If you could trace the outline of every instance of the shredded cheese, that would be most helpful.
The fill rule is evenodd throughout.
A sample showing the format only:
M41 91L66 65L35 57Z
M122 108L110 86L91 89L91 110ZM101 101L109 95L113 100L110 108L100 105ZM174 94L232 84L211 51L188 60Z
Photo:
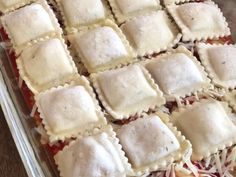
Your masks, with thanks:
M176 177L175 172L175 167L173 163L171 167L171 172L170 177Z
M192 42L185 43L181 42L179 42L178 45L182 45L193 52L193 50L195 46L196 45Z
M225 177L232 177L234 176L230 174L229 171L225 171L224 176Z
M195 177L198 177L199 176L197 168L193 165L190 159L192 154L192 149L188 149L190 150L187 150L183 157L183 160L186 164L190 170L191 170Z
M189 170L185 168L184 168L182 164L176 164L175 168L176 170L177 171L178 171L187 175L190 175L192 172Z
M201 177L213 177L211 175L207 174L202 174Z
M208 94L212 96L210 97L223 97L225 93L225 90L221 89L218 89L214 90L210 90L209 89Z
M209 174L216 173L217 172L215 167L214 166L208 170L203 169L199 169L198 172L204 174Z
M4 41L6 42L0 42L0 47L1 47L6 50L11 50L12 49L12 45L10 41L8 42Z
M225 164L227 155L227 149L224 149L221 154L221 160L222 166Z
M165 176L167 177L170 177L171 173L171 169L169 169L165 172Z
M43 144L43 145L48 143L49 142L49 138L45 130L41 124L40 126L36 127L35 128L36 132L37 132L41 135L41 139L40 140L41 144Z
M214 155L215 160L217 171L218 169L218 173L221 175L219 176L223 176L222 165L220 159L220 157L218 153L217 153L215 154Z
M23 79L20 77L19 76L18 83L19 88L22 88L23 83Z
M178 108L182 106L181 99L180 101L179 97L175 97L175 100L177 104Z
M205 159L205 167L208 168L211 162L211 156Z
M229 170L231 170L236 164L236 146L234 147L233 148L229 155L227 159L227 162L230 163L229 166Z
M34 117L37 110L37 107L35 103L31 111L30 116L30 117Z

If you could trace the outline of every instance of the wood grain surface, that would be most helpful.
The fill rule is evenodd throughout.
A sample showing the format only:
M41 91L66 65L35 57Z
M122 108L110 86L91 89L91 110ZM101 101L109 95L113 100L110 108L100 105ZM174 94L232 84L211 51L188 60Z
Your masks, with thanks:
M1 107L0 108L0 177L27 177L27 175L19 155L15 145L9 129L2 112Z

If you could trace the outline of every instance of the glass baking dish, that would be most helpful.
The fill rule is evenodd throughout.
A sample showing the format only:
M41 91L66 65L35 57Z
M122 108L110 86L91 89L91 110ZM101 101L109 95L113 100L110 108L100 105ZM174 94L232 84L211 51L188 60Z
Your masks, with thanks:
M12 135L24 165L27 172L28 176L33 177L54 177L58 176L57 171L52 158L45 147L41 145L40 140L40 135L34 130L35 124L34 119L30 117L30 111L27 106L24 99L18 86L17 80L13 72L7 55L2 47L0 47L0 103Z
M41 145L40 140L40 136L36 132L34 128L35 124L34 120L30 116L30 111L27 107L25 102L18 87L18 84L14 75L10 64L7 56L3 48L4 47L0 47L0 103L4 113L6 120L8 124L16 145L21 157L27 172L28 176L33 177L57 177L59 176L55 165L51 155L45 147ZM236 0L214 0L219 6L222 10L229 23L232 33L233 39L236 39L236 11L233 10L236 9Z

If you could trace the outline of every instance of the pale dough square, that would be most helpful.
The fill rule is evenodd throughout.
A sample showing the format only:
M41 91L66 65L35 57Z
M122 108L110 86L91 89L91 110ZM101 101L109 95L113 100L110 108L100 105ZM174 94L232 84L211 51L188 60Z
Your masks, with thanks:
M70 25L75 26L76 26L81 23L82 24L90 23L93 21L99 20L104 18L105 17L105 13L103 5L101 0L61 0L61 3L65 13L66 17L68 17L68 21Z
M218 47L209 49L208 51L209 57L210 62L214 70L217 74L221 80L227 80L225 81L232 80L236 80L236 46L220 46Z
M49 136L50 141L65 140L65 138L77 137L77 136L85 131L91 131L95 128L98 128L103 125L106 125L106 121L96 99L95 100L95 95L87 80L79 77L70 84L62 87L53 88L41 93L36 96L36 104L38 108L41 117L46 130Z
M192 53L182 46L181 46L176 49L172 50L167 53L158 56L152 59L153 60L148 60L144 62L145 67L150 73L153 78L163 92L167 95L177 97L175 96L181 97L185 97L194 93L198 91L206 91L211 88L213 88L207 75L202 65L198 61L192 54Z
M138 55L143 56L148 54L157 53L166 49L172 47L178 42L179 42L181 35L178 30L174 23L172 23L165 11L159 11L157 12L148 14L131 19L121 26L121 28L129 41L131 45L137 53Z
M232 88L232 89L236 87L236 46L234 45L215 45L201 43L199 44L198 45L198 51L200 58L202 62L205 66L211 78L213 79L213 83L217 85L218 86L226 88Z
M149 8L156 7L158 6L158 2L155 0L141 0L143 1L137 0L128 0L130 1L124 0L116 0L116 1L118 5L118 6L123 14L135 13L136 12L143 9L147 9Z
M225 36L230 35L230 30L229 30L227 22L219 8L212 2L207 1L205 2L195 2L187 3L179 5L172 5L168 6L168 9L170 13L173 17L178 25L181 29L183 34L183 40L186 41L193 41L197 40L197 41L221 37Z
M95 69L100 66L102 66L105 64L110 63L121 58L125 57L129 54L128 53L122 41L116 32L110 27L99 27L79 37L76 41L80 51L82 55L88 64L89 68Z
M152 115L154 116L148 116L139 119L121 127L117 132L117 135L124 150L131 164L135 169L144 167L161 160L166 157L180 149L180 144L174 134L161 120L158 116Z
M56 0L59 9L63 19L66 31L69 33L73 33L78 31L80 28L98 23L105 20L106 19L113 19L111 11L109 8L108 3L106 0Z
M42 0L37 2L19 9L3 16L2 17L2 21L4 28L9 36L14 47L16 49L20 47L23 47L41 38L45 38L46 36L50 36L55 34L56 33L61 34L62 30L61 30L56 18L52 11L48 5L44 0Z
M153 12L161 9L160 1L158 0L141 0L143 1L137 0L109 0L109 2L112 8L112 10L119 24L124 22L129 19L138 15L141 15L147 13Z
M70 177L99 177L97 176L104 177L125 177L125 169L124 164L122 161L122 157L121 153L117 148L118 145L114 143L115 139L105 132L96 135L80 138L65 148L54 157L58 166L61 176Z
M26 81L26 83L29 88L33 93L37 93L50 88L50 87L57 86L71 80L77 72L75 65L66 47L66 46L62 40L58 38L50 39L48 41L44 41L33 45L23 50L20 56L17 60L17 66L21 75L22 79Z
M233 123L228 115L228 110L226 110L230 108L225 108L222 103L212 99L207 100L203 100L199 103L195 103L194 105L173 114L173 120L174 124L193 145L193 151L192 160L200 160L205 157L207 157L216 152L225 148L225 147L235 143L236 139L235 137L236 129L236 125Z
M114 68L121 65L127 65L135 60L135 54L129 44L125 37L122 33L118 26L108 19L104 24L98 25L93 26L93 27L83 31L77 33L72 35L71 39L72 46L78 58L85 66L89 73L93 73L110 69Z

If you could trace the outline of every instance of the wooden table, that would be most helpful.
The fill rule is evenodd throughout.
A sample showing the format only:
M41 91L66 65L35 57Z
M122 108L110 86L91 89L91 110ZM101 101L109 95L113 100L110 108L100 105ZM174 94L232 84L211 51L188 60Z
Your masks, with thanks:
M27 177L27 175L19 155L15 145L9 129L4 117L4 116L2 111L0 107L0 176L3 177Z

